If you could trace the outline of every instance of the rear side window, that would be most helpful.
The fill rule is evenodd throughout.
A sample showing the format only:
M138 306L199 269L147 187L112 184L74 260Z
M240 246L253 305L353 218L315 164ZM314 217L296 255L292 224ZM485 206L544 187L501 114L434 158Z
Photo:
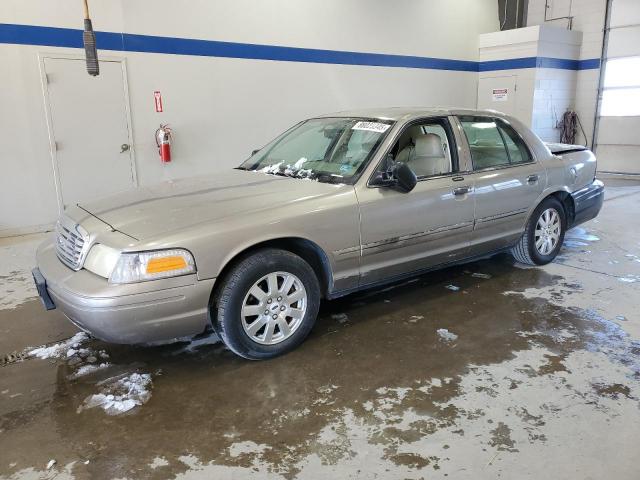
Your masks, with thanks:
M511 126L498 119L483 117L462 116L460 120L470 147L474 170L505 166L529 162L531 158L529 151L523 141Z
M521 138L510 125L509 125L499 120L497 122L499 130L502 135L505 142L510 159L510 162L514 164L525 163L533 161L528 149Z

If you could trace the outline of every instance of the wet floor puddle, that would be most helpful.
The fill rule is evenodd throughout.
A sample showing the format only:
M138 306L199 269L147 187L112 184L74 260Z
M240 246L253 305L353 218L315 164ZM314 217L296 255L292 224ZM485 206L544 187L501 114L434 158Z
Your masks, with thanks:
M34 466L41 470L54 457L61 468L75 462L70 470L80 478L163 478L189 471L234 467L284 478L338 464L368 464L371 469L393 468L412 479L449 468L465 456L475 455L489 463L529 445L545 445L563 424L566 411L577 407L596 410L606 417L611 402L628 402L638 409L640 344L630 340L618 325L589 311L559 306L548 299L529 298L518 293L528 288L552 286L559 299L580 287L536 269L514 269L506 256L435 273L385 289L367 292L324 304L319 322L304 345L287 356L263 363L239 360L210 338L153 348L114 346L91 340L69 345L57 359L31 359L6 366L0 374L19 377L24 368L50 371L49 382L34 383L0 415L1 474L10 474ZM112 405L130 400L127 409ZM66 357L69 347L77 352Z

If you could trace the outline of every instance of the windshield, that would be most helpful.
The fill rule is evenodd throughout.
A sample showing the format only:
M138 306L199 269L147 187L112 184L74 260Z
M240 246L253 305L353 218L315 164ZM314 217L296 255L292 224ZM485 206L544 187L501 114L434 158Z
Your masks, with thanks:
M291 176L298 178L308 178L331 183L350 183L363 168L384 137L393 122L372 119L354 118L319 118L305 121L292 128L254 154L238 168L259 171L270 174Z

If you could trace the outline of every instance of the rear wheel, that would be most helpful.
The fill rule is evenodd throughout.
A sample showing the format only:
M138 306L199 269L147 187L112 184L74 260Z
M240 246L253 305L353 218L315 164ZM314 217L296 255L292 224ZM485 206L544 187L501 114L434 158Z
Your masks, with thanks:
M287 352L299 345L311 331L317 316L320 300L320 288L314 271L303 259L290 252L276 249L265 249L256 252L240 261L229 273L223 281L218 298L214 323L214 329L228 348L242 357L255 360L271 358Z
M557 255L562 245L566 228L566 217L564 208L560 201L553 197L548 197L538 206L529 220L524 233L517 245L512 248L512 254L518 262L531 265L542 265L552 262Z

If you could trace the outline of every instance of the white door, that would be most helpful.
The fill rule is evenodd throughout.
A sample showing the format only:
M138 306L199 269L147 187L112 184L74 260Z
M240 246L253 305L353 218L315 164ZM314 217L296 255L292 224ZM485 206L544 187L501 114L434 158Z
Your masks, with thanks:
M100 75L95 77L87 74L84 60L64 58L44 58L50 127L53 144L57 186L61 208L129 189L136 185L135 165L131 145L131 138L123 66L122 61L100 61Z
M506 114L515 115L516 111L516 103L517 75L511 75L509 76L502 76L483 78L479 78L478 89L478 109L490 109L499 111Z

